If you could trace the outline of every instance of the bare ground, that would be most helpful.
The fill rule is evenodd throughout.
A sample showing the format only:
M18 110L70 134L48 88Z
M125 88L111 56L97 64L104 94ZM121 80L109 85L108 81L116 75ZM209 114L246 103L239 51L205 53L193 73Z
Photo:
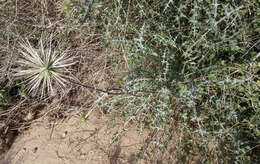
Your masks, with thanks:
M42 124L35 124L30 128L17 137L10 150L4 155L1 163L20 164L72 164L70 163L76 164L91 163L96 164L109 163L113 164L118 163L147 163L142 159L137 160L137 154L144 143L148 135L145 131L141 134L137 132L135 127L129 126L121 138L118 141L112 144L110 143L113 136L121 124L121 120L113 120L107 116L103 116L94 111L87 121L81 122L78 117L73 117L69 119L57 122L53 124L48 123L46 119Z

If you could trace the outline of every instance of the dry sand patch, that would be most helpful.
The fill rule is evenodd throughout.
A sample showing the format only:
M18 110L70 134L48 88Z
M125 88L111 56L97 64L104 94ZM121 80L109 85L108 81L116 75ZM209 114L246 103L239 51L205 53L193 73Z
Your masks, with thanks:
M77 164L84 164L89 163L94 164L113 163L136 163L136 156L139 150L144 143L148 134L145 131L143 134L139 134L134 126L130 126L116 143L110 145L110 142L114 134L120 127L120 120L115 120L113 121L106 116L102 116L94 112L86 122L80 122L79 117L74 117L58 123L54 126L45 121L45 123L32 125L32 127L19 135L6 155L1 163L22 164ZM145 163L145 161L139 160L139 163Z

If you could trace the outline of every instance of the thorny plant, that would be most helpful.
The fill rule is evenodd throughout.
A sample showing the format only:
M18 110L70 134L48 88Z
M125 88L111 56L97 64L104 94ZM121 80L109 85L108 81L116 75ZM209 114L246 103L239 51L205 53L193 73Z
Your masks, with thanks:
M126 120L121 130L115 134L114 142L125 129L126 125L134 119L140 131L147 123L153 131L157 131L159 135L151 143L157 146L157 153L163 152L169 140L171 132L167 130L168 125L174 125L179 136L174 144L177 152L177 157L181 159L187 158L191 155L200 157L199 161L205 163L227 163L231 162L238 163L242 161L251 162L259 161L259 139L260 135L259 130L259 95L259 49L258 45L260 32L259 5L254 2L238 1L226 2L215 0L201 0L180 2L170 0L158 1L154 0L148 1L123 1L119 0L112 3L100 1L94 3L93 10L104 11L91 14L93 21L103 19L99 25L105 29L104 38L114 56L123 54L129 69L123 79L119 79L127 91L136 95L110 96L106 94L102 94L96 103L98 107L105 108L109 111L118 111ZM140 90L153 91L151 92L135 92ZM88 24L91 28L91 20Z
M39 48L37 49L30 44L29 40L23 41L20 43L20 47L19 51L20 53L20 57L17 62L19 67L15 76L21 79L25 85L27 91L33 95L39 95L42 97L47 94L52 95L56 92L55 87L61 88L65 88L69 81L75 78L70 74L69 67L76 63L73 56L68 55L65 51L59 52L55 50L55 47L52 47L52 43L51 37L48 42L46 46L43 42L43 38L41 38L39 42Z

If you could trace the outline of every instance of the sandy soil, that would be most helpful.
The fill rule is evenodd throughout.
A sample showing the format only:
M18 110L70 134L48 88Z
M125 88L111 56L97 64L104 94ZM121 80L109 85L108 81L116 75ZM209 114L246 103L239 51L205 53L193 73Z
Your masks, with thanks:
M1 164L9 163L10 164L84 164L88 163L93 164L104 164L109 163L111 164L136 163L136 156L143 143L147 136L147 132L140 134L137 132L135 127L128 127L124 134L116 143L110 144L111 139L116 131L120 128L122 121L120 120L113 120L106 116L102 116L97 113L93 113L88 120L84 122L80 121L79 117L75 117L52 124L51 124L46 121L40 124L35 124L30 128L17 137L11 148L3 158ZM137 163L146 163L144 160L140 159Z

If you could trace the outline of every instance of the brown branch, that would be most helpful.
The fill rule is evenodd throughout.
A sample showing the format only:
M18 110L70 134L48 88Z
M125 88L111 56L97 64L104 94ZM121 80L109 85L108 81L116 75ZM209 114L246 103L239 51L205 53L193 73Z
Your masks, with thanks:
M137 97L141 97L136 94L139 93L157 93L159 92L149 91L136 91L132 93L126 92L128 91L123 91L123 89L119 88L110 88L106 90L101 89L93 87L94 86L88 86L90 85L83 84L79 82L71 81L70 79L70 82L79 86L81 86L85 88L89 88L88 89L100 92L106 93L112 95L122 95L126 94L131 95ZM117 91L116 90L120 92L114 92L112 91Z

